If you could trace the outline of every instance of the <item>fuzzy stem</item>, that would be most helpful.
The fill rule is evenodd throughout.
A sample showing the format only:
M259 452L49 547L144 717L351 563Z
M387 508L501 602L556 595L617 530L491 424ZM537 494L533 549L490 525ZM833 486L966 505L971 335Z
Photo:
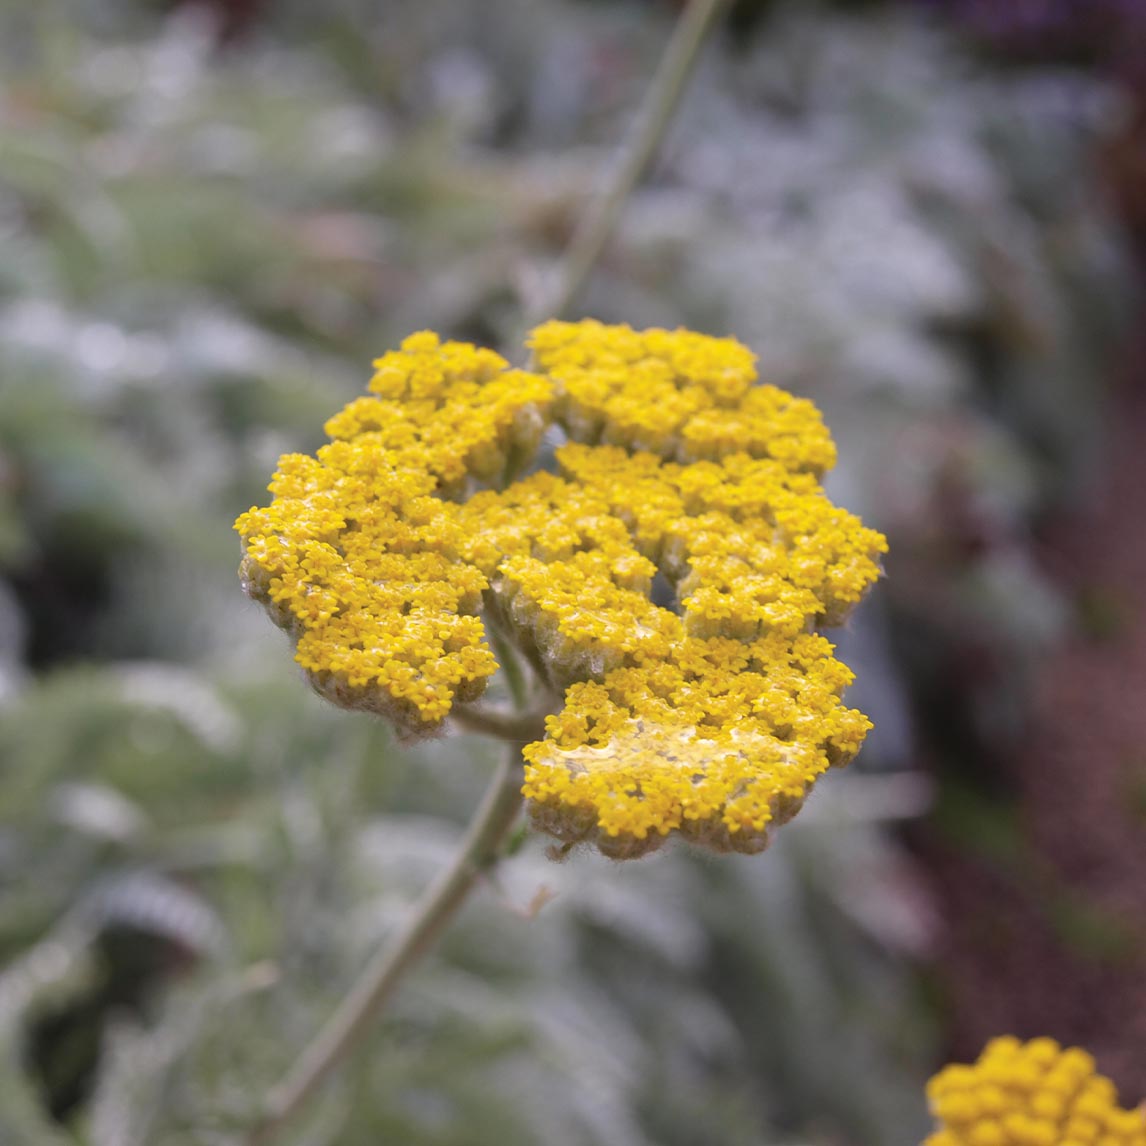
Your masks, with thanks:
M527 669L520 658L516 649L496 624L487 623L486 628L495 652L500 667L505 674L506 680L514 705L519 712L526 708L529 700L530 682L527 676Z
M490 708L458 706L452 714L454 722L466 731L477 733L520 746L544 737L544 712L514 712Z
M423 894L399 935L375 955L337 1009L269 1096L262 1119L247 1133L246 1146L260 1146L271 1141L290 1121L358 1043L393 994L404 974L429 951L484 872L495 862L501 842L516 818L522 802L520 750L510 747L496 772L452 862Z
M634 125L602 187L578 225L566 251L552 291L542 296L537 306L529 308L529 327L549 318L560 318L572 306L585 284L621 214L627 200L654 157L670 125L710 29L729 0L690 0L681 16L650 85Z

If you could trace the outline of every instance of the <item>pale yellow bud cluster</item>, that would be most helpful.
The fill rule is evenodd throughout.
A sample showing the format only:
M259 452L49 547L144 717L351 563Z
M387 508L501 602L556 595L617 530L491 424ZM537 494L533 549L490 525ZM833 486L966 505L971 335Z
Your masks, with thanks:
M620 858L649 852L674 831L716 850L758 851L772 828L796 812L818 774L856 754L870 723L839 700L851 676L813 628L842 621L878 576L885 539L827 500L818 479L834 458L834 446L814 405L756 382L752 355L738 343L682 331L635 331L588 322L546 324L533 333L535 372L513 371L494 353L419 333L379 360L370 395L353 402L326 425L333 440L314 457L286 456L271 487L275 502L240 517L246 587L298 641L298 659L317 688L339 703L383 712L413 736L434 731L454 708L477 699L496 666L478 613L484 604L565 703L540 742L527 746L525 792L534 823L565 842L587 841ZM557 450L558 472L539 471L512 482L554 421L570 440Z
M731 638L692 639L679 631L671 635L660 654L568 688L564 710L548 719L546 740L527 746L526 792L534 824L567 843L591 840L607 855L627 859L656 849L673 830L715 851L757 852L767 845L771 828L787 821L798 811L816 778L829 767L852 759L871 725L865 716L840 704L839 693L851 679L850 671L831 657L831 644L815 634L801 634L794 641L778 634L747 643Z
M948 1065L928 1083L928 1100L940 1128L925 1140L924 1146L1146 1146L1146 1119L1141 1108L1130 1111L1119 1106L1116 1088L1109 1079L1096 1073L1093 1056L1078 1048L1063 1049L1051 1038L1039 1038L1023 1043L1010 1036L992 1039L974 1065Z

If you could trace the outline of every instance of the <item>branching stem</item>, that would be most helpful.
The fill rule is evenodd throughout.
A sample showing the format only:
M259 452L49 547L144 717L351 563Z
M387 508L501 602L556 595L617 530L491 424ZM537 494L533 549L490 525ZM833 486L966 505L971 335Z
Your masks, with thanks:
M513 744L524 745L544 736L544 712L519 713L489 708L460 706L452 713L452 719L467 731L478 733Z

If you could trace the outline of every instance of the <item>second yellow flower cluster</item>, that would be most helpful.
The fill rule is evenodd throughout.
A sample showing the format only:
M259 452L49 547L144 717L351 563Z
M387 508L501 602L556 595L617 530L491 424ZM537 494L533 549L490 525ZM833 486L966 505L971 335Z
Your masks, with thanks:
M924 1146L1146 1146L1146 1119L1141 1108L1127 1111L1118 1104L1117 1090L1109 1079L1096 1073L1093 1056L1077 1047L1064 1049L1051 1038L1038 1038L1025 1043L1007 1035L990 1041L975 1065L948 1065L928 1084L928 1099L940 1128L925 1140Z

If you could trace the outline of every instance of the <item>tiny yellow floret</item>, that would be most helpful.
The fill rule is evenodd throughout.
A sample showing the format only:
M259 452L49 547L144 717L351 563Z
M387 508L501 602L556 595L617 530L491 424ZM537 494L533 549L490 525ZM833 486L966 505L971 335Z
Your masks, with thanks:
M498 666L485 637L490 623L522 650L546 687L565 698L541 741L526 746L524 796L534 825L567 843L589 842L618 859L644 854L675 833L715 850L760 851L774 828L796 813L819 774L853 758L871 724L839 699L852 676L815 628L841 623L879 576L885 538L828 500L819 481L835 460L834 444L814 404L757 381L753 355L738 342L684 331L638 330L589 321L546 323L532 332L530 370L516 370L494 352L419 332L376 361L370 391L327 421L330 442L314 456L285 455L271 484L273 503L240 516L244 587L296 641L296 657L314 687L337 704L381 712L406 736L432 735L458 706L476 702ZM557 434L548 469L535 464L548 430Z
M1118 1106L1116 1089L1110 1080L1095 1073L1094 1058L1079 1048L1062 1049L1054 1040L1040 1037L1024 1044L1009 1035L991 1040L973 1066L948 1065L927 1084L927 1097L938 1127L924 1142L928 1146L1146 1146L1146 1118L1141 1107L1129 1111Z

